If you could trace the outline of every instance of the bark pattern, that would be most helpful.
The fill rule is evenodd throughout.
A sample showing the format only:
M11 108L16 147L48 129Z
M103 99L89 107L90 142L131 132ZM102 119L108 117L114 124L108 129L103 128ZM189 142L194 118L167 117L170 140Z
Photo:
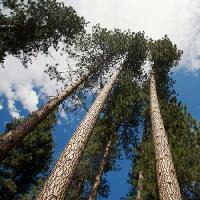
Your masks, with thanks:
M112 137L108 142L106 146L104 154L102 159L98 170L95 178L94 183L91 190L88 200L96 200L97 194L101 179L106 163L108 159L109 153L109 151L111 147L112 141Z
M154 75L152 72L150 82L150 110L152 126L153 143L154 143L156 162L156 169L158 186L160 198L162 200L180 200L181 198L180 188L177 179L176 172L174 166L166 132L164 126L159 106L156 89L156 84Z
M82 76L72 84L71 85L67 87L56 96L50 100L42 107L36 111L32 113L32 115L13 130L10 131L4 135L0 137L0 161L2 161L9 152L13 148L19 143L22 142L23 138L33 131L37 126L37 125L45 119L52 111L70 95L89 77L89 74Z
M143 198L142 197L143 183L144 177L142 169L139 173L138 183L137 187L137 191L136 200L142 200Z
M46 182L42 191L38 196L37 200L60 200L64 199L65 191L69 185L78 164L80 157L85 146L90 136L100 112L104 105L106 99L112 87L116 80L120 70L117 70L112 76L110 80L104 87L99 94L87 113L82 121L81 121L80 125L71 138L66 146L53 170L51 174Z

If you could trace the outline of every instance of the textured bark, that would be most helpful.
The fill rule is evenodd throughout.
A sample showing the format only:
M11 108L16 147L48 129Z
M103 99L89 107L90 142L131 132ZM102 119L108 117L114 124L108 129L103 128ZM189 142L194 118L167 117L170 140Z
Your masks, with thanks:
M156 164L156 169L158 186L160 198L162 200L179 200L181 199L181 195L179 185L177 180L176 173L172 159L172 155L171 154L167 136L165 130L162 118L160 111L159 104L157 96L156 88L156 84L154 75L152 72L150 82L150 109L152 128L153 141L155 150Z
M60 200L64 199L65 191L69 185L78 164L83 150L89 138L94 127L99 114L103 107L106 99L112 87L116 80L120 70L117 70L112 76L110 80L104 87L101 91L85 116L80 125L69 141L61 155L54 169L46 182L42 191L38 196L37 200Z
M22 142L23 138L33 131L37 126L40 123L61 103L70 95L85 81L86 81L91 73L82 76L71 85L63 90L56 96L50 100L42 107L36 111L32 113L32 115L18 126L14 130L10 131L1 137L0 138L0 161L2 161L6 156L9 152L11 150L18 144Z
M95 178L94 183L91 190L88 200L96 200L97 194L101 179L106 163L108 159L109 153L111 147L112 141L112 137L108 142L106 146L104 154L102 159L98 170Z
M137 191L136 200L142 200L143 198L142 197L143 183L144 175L143 177L143 172L142 169L139 173L138 183L137 187Z
M14 30L15 28L15 26L13 25L0 25L0 31L9 30Z

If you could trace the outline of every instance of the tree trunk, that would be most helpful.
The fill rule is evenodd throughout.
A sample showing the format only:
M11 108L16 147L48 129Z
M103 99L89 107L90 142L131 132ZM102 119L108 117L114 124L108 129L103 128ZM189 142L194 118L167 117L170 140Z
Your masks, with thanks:
M59 159L55 167L44 186L43 190L38 196L37 200L60 200L64 199L65 191L69 185L78 164L83 150L89 138L94 127L99 114L103 107L106 99L112 87L116 80L120 70L117 70L112 76L110 80L104 87L101 91L85 116L80 125L69 141Z
M142 200L142 194L141 193L143 189L143 183L144 175L143 177L143 173L142 169L139 173L138 183L137 187L137 191L136 200Z
M42 107L36 111L32 113L32 115L18 126L14 130L10 131L1 137L0 138L0 161L2 161L6 156L9 152L11 150L18 144L22 142L23 138L33 131L37 126L40 123L61 103L70 95L85 81L86 81L93 71L92 69L87 75L82 76L71 85L63 90L56 96L50 100Z
M162 200L180 200L181 198L180 190L176 175L176 173L172 159L172 155L171 154L167 136L165 130L162 118L160 111L159 104L157 96L156 88L156 84L154 75L152 72L150 82L150 109L152 128L153 141L155 150L156 164L156 169L158 186L160 198Z
M15 26L13 25L0 25L0 31L13 30L15 29Z
M107 144L105 150L104 154L102 159L98 170L95 178L94 183L89 196L88 200L96 200L98 190L100 183L101 178L106 164L109 154L109 153L111 146L112 142L112 138L111 137Z

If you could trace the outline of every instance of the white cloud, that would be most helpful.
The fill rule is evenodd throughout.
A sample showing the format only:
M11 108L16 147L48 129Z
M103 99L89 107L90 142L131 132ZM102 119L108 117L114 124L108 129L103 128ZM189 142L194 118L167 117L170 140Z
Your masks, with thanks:
M200 69L200 63L198 55L200 54L200 30L199 26L200 14L200 0L137 0L123 0L125 1L117 0L68 0L69 3L75 7L79 14L85 17L87 21L90 21L92 25L99 23L103 26L110 28L114 27L124 29L130 29L133 31L139 31L144 30L149 37L153 37L155 39L160 38L166 34L169 36L172 41L178 45L178 47L184 51L181 63L182 68L184 66L187 70L194 71Z
M40 98L47 100L49 100L49 96L51 97L57 95L57 92L63 89L63 84L59 82L59 83L55 80L50 80L48 74L44 73L44 70L47 69L46 64L52 65L58 63L57 70L61 72L64 72L63 76L66 76L65 84L69 85L72 82L77 78L76 72L72 72L75 68L74 63L65 55L60 55L61 51L56 52L52 47L50 50L52 56L47 56L39 54L37 58L32 58L32 65L30 62L28 65L28 69L24 68L20 60L15 57L11 56L7 56L4 63L5 68L0 68L0 95L5 95L8 100L8 109L10 113L13 117L18 117L19 119L20 114L16 107L16 101L18 101L22 104L23 108L31 112L38 108L38 103ZM70 71L72 75L69 79L69 71ZM37 87L37 93L35 92Z
M79 14L85 17L87 21L90 21L92 25L99 23L104 27L113 28L130 29L133 31L137 31L144 30L148 36L155 38L159 38L166 34L171 38L173 42L177 43L178 47L184 50L184 55L181 62L181 66L184 66L186 70L195 71L200 69L200 59L199 55L200 51L200 33L199 29L200 9L200 0L139 0L123 0L68 0L67 3L75 7ZM20 101L25 109L31 112L36 109L37 109L39 98L54 95L56 94L56 89L60 89L61 85L57 85L56 81L51 81L48 76L48 75L43 72L47 63L60 63L59 69L62 71L68 71L66 58L51 50L51 52L55 60L44 56L40 56L36 59L34 59L33 64L29 65L29 69L25 69L21 64L19 60L11 56L6 57L5 68L0 68L0 95L5 95L8 99L8 107L11 115L15 117L20 117L19 112L16 108L16 101ZM41 88L36 94L35 88Z
M15 104L14 101L9 99L8 102L8 108L12 117L14 118L18 118L17 119L21 117L19 113L19 109L18 111L17 109L14 104Z
M48 75L44 72L45 68L45 64L49 63L53 63L57 62L53 60L44 56L40 56L36 59L33 59L33 63L29 65L28 69L24 68L21 63L18 59L12 56L8 56L5 61L4 68L0 68L0 94L6 96L8 100L8 106L10 113L13 117L19 117L19 113L15 105L16 101L20 101L22 104L24 109L26 109L31 112L37 109L37 105L39 101L39 96L51 96L56 95L56 89L60 89L61 85L60 83L59 86L55 80L51 81ZM64 62L61 58L57 58L58 61L64 66ZM39 88L38 94L36 93L35 88Z

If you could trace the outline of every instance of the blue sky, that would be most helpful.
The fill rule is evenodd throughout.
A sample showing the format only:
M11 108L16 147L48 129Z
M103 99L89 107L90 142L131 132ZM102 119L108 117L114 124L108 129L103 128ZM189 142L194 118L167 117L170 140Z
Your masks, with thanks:
M195 118L200 120L200 94L199 90L200 84L200 74L198 73L200 68L200 32L199 27L200 21L200 0L145 0L128 0L124 1L118 0L66 0L63 2L74 6L78 13L86 18L86 20L91 22L90 26L100 22L102 26L112 28L130 29L133 31L139 31L144 30L149 37L159 38L167 34L173 42L177 44L184 52L179 68L173 75L176 80L175 89L179 94L179 98L183 103L187 105L189 110ZM52 49L51 52L54 59L40 55L37 59L33 59L33 63L29 65L29 69L24 69L19 61L11 56L6 57L5 68L0 68L0 131L4 131L5 123L11 121L12 117L26 116L30 112L34 111L39 105L47 100L47 96L55 95L57 90L61 90L62 86L54 81L50 81L48 76L44 72L46 63L59 63L59 70L69 72L67 65L69 61L65 56L61 56ZM77 114L61 112L61 124L57 124L54 131L55 143L55 159L57 158L79 123L86 111L80 109ZM128 191L127 179L130 163L130 161L123 160L118 162L122 170L118 172L111 172L106 175L111 187L110 200L118 200L121 196L125 196Z
M195 119L200 120L200 92L198 92L200 87L200 79L199 74L197 74L195 75L182 70L180 71L178 71L173 75L175 80L176 80L175 88L177 93L179 94L178 99L182 101L186 106L187 104L188 109L192 114Z

